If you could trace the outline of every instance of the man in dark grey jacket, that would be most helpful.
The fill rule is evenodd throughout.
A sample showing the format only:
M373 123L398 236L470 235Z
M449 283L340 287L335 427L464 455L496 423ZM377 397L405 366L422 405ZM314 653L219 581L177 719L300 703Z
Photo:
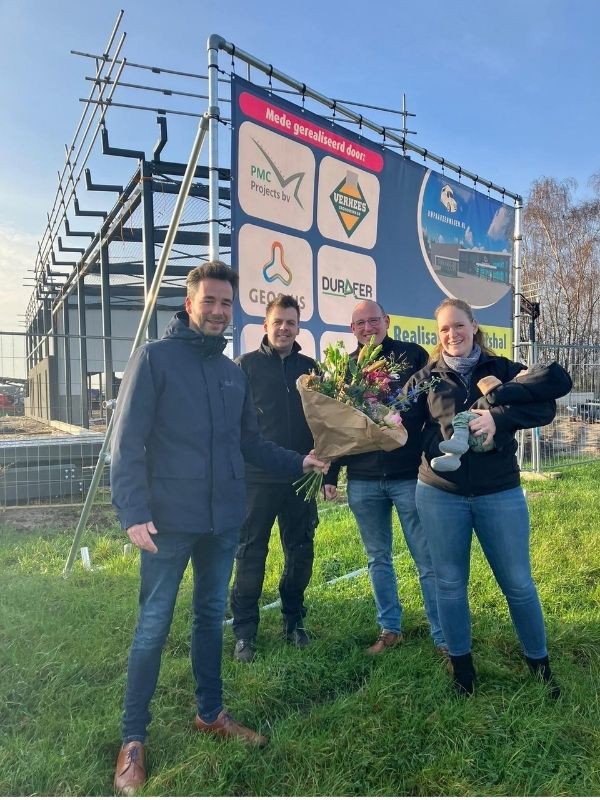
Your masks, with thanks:
M235 640L234 659L245 662L253 661L255 653L255 641L259 620L259 600L262 589L271 530L277 517L284 556L284 568L279 585L285 637L290 644L302 647L310 643L302 621L305 615L304 592L311 578L314 553L313 545L317 518L316 501L305 502L304 495L297 495L290 477L250 466L247 471L247 512L236 556L236 575L231 595ZM265 335L259 348L241 356L237 362L248 378L262 436L281 446L302 452L312 450L313 444L312 435L306 421L296 383L297 378L314 370L317 365L314 360L300 353L300 347L296 341L299 332L300 308L294 296L280 294L267 305L264 325Z
M141 346L130 359L119 394L112 447L111 482L114 507L132 542L141 549L141 581L139 617L129 657L123 721L123 740L115 775L115 789L121 794L133 794L145 782L144 743L150 718L149 705L157 683L162 649L170 628L176 597L187 564L191 558L194 574L191 652L198 712L195 718L196 730L222 737L240 737L256 747L266 744L266 738L233 720L222 707L221 667L223 624L228 586L245 510L244 459L266 469L296 477L314 467L324 467L311 455L304 457L267 441L261 437L245 374L222 354L227 342L222 335L231 318L234 293L238 283L237 273L221 262L212 262L189 272L185 310L175 315L162 340Z

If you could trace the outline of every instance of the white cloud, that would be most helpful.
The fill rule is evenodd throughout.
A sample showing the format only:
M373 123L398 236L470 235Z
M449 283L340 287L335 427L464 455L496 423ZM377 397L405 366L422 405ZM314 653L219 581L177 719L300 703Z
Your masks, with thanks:
M27 277L31 277L28 270L33 269L37 244L37 237L19 232L10 227L0 224L0 331L22 331L24 314L32 292L32 287L23 287L23 280Z
M513 214L507 207L501 206L494 216L488 230L488 235L490 239L497 240L506 239L510 233L510 229L513 223Z
M469 187L462 184L453 184L452 188L455 197L457 197L461 199L465 205L471 203L473 200L473 190Z
M473 237L473 233L470 227L468 226L465 231L464 237L464 241L465 243L468 247L472 247L474 243Z

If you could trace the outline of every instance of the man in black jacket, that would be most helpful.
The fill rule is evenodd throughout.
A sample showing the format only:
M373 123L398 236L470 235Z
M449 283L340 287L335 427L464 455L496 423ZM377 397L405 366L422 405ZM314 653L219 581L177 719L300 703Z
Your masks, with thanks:
M289 477L249 466L246 475L247 512L236 556L236 574L231 596L235 640L234 659L249 663L255 656L255 643L259 619L259 605L272 526L277 517L285 562L279 585L284 626L284 635L289 643L302 647L310 643L302 621L305 615L304 592L311 577L314 553L313 542L318 519L315 501L306 502L303 495L298 496ZM307 452L313 447L312 435L306 421L296 383L298 376L312 372L316 365L314 360L300 353L300 347L296 341L299 331L300 307L294 296L280 294L267 305L264 325L265 335L259 349L242 355L237 362L247 376L262 436L286 448Z
M370 655L378 655L401 642L402 607L398 596L397 579L392 557L392 508L396 508L407 545L417 568L427 616L434 644L440 652L445 652L446 648L438 617L435 579L429 551L415 505L415 492L421 453L421 432L405 420L409 438L404 446L389 452L379 451L350 456L334 463L324 480L325 497L333 500L337 493L336 484L340 466L347 464L348 503L356 519L368 559L368 569L375 599L380 636L367 651ZM382 345L381 355L394 358L403 367L398 386L403 386L407 379L428 362L427 352L417 344L393 340L387 334L390 321L382 306L375 301L362 301L353 310L351 328L360 346L351 356L356 357L361 346L369 343L374 335L376 343Z

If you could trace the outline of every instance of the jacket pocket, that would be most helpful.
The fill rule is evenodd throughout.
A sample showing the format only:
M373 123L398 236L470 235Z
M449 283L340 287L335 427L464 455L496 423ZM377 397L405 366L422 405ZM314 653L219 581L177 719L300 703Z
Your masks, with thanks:
M315 538L316 529L319 524L319 520L317 506L316 502L312 502L307 505L309 505L309 509L307 517L306 532L306 536L309 541L313 541Z
M213 525L210 509L210 494L205 480L195 478L170 476L153 476L150 487L152 519L159 528L165 527L171 530L192 531L203 532L211 529Z

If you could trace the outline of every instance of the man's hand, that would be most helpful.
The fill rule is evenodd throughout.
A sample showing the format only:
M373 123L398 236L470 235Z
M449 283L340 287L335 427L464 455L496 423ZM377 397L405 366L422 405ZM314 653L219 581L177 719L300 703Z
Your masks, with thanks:
M337 496L337 487L331 484L324 484L323 486L324 500L334 500Z
M315 455L314 449L303 459L303 470L306 474L311 471L319 472L326 474L330 466L330 462L320 461Z
M492 443L494 435L496 431L496 425L493 417L490 411L486 409L480 409L474 408L469 411L478 415L478 418L470 421L469 426L470 431L475 435L485 435L486 439L482 442L484 446Z
M159 533L151 520L150 522L133 525L127 529L127 533L132 543L141 549L154 554L159 551L152 539L152 535Z

